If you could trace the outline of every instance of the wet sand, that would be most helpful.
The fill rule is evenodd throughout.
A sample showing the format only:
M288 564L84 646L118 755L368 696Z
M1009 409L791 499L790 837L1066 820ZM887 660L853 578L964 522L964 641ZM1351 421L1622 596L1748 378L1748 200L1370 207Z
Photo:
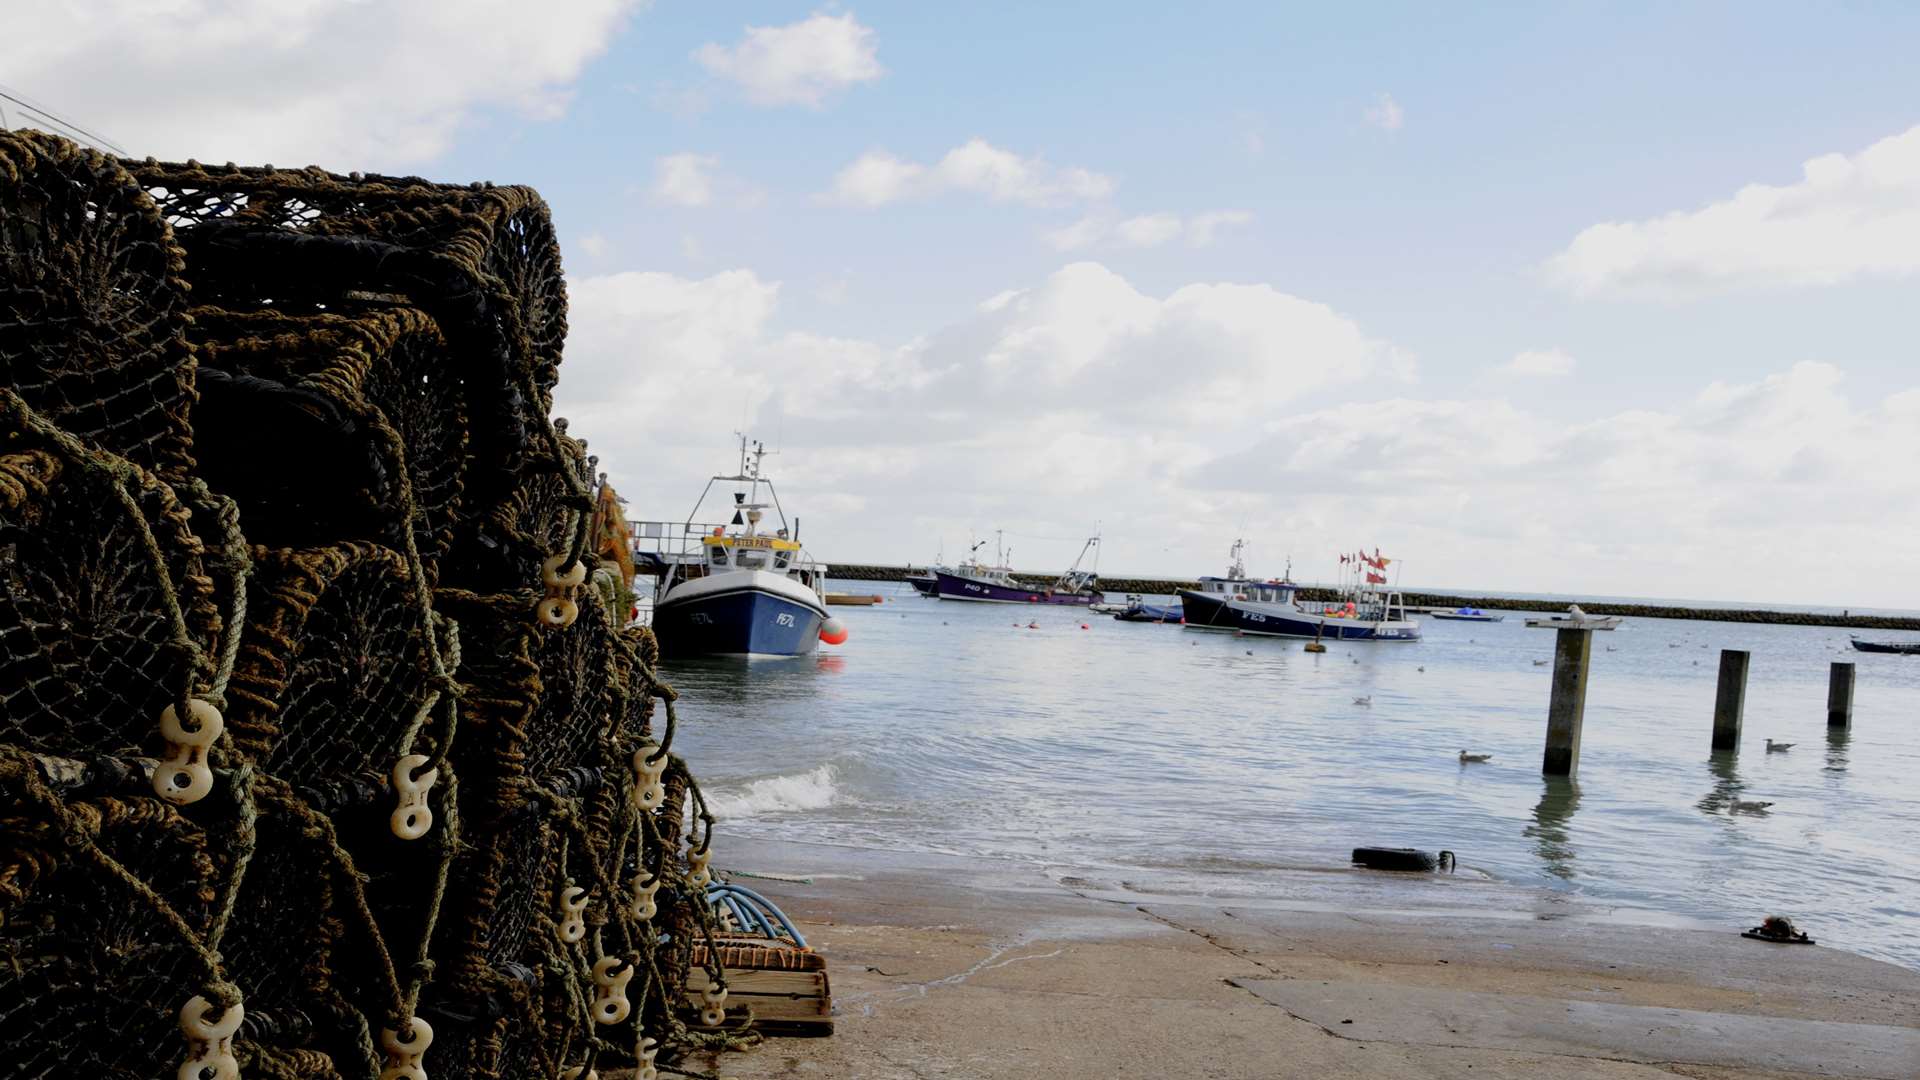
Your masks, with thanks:
M1124 880L1112 873L1063 867L733 839L715 860L731 869L813 877L811 885L740 877L784 907L828 962L836 1003L836 1034L824 1039L774 1038L754 1051L685 1064L745 1080L764 1078L1111 1077L1413 1077L1532 1078L1920 1077L1920 973L1823 947L1776 945L1739 938L1739 926L1711 927L1491 881L1465 867L1454 877L1333 870L1273 870L1260 889L1212 895L1205 879Z

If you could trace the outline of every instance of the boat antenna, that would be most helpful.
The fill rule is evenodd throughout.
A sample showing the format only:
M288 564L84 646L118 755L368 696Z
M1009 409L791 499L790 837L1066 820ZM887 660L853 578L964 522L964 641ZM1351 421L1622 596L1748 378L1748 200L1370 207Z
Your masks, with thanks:
M0 85L0 130L9 130L16 126L35 128L79 142L94 149L121 157L130 157L129 152L111 140L65 119L4 85ZM12 106L13 123L9 122L8 104Z

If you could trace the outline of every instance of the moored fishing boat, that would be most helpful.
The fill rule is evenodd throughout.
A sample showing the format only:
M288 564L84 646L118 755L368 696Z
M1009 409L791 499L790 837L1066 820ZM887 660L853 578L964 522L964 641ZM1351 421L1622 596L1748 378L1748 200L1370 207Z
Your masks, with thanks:
M1906 655L1920 655L1920 641L1884 642L1865 641L1857 637L1850 637L1850 643L1855 650L1871 653Z
M1195 630L1340 641L1419 641L1420 626L1408 616L1399 593L1385 589L1388 560L1376 551L1371 556L1363 552L1340 556L1345 579L1337 601L1305 604L1296 599L1297 586L1289 580L1254 582L1234 579L1244 572L1236 561L1228 579L1201 579L1202 589L1181 591L1186 627Z
M651 621L663 655L795 656L813 653L823 638L837 644L845 632L834 619L830 624L823 591L827 568L807 557L799 543L797 518L790 529L771 480L762 473L763 446L756 443L750 453L743 437L739 472L732 476L713 476L681 531L682 550L673 557L653 560L660 571ZM732 525L696 526L701 508L717 482L745 486L733 492ZM771 532L761 531L767 509L773 509L778 523Z
M1503 621L1504 615L1489 613L1473 607L1463 607L1450 611L1428 611L1430 617L1438 620L1478 622L1487 623Z
M999 563L993 566L983 566L974 557L951 570L935 569L937 595L940 599L972 602L1085 606L1103 602L1105 596L1097 587L1097 574L1094 569L1082 570L1079 565L1091 552L1097 565L1099 536L1088 539L1072 567L1049 585L1037 586L1016 580L1007 564L1007 552L997 548Z

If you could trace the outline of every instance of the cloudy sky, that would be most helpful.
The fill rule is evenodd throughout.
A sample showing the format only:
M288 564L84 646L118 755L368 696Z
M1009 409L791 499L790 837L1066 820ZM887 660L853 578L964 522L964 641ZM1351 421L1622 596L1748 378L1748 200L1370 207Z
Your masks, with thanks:
M1353 15L1275 5L791 4L546 0L536 10L510 0L78 0L7 6L0 83L103 132L131 153L534 183L550 199L567 254L573 313L560 404L643 518L683 518L707 473L731 466L736 428L779 447L772 468L816 555L839 561L925 561L1003 528L1021 567L1061 568L1099 527L1107 572L1218 573L1234 536L1248 537L1255 572L1327 577L1340 550L1364 543L1400 557L1406 585L1920 608L1920 302L1920 78L1912 61L1920 8L1697 3L1498 10L1391 6Z

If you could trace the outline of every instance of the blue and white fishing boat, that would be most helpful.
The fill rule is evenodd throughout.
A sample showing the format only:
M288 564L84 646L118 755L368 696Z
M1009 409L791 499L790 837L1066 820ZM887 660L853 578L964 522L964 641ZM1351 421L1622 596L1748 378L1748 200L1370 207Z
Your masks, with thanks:
M771 481L762 471L764 446L756 442L750 452L743 436L739 471L733 476L713 476L681 531L681 551L672 558L656 560L659 576L651 622L664 656L724 655L754 657L806 655L815 651L823 638L836 645L844 639L844 628L826 611L823 589L827 568L808 558L800 545L797 518L790 527ZM702 506L717 484L734 484L731 525L696 525ZM770 531L761 528L768 509L774 510L777 523Z
M1289 580L1254 582L1247 580L1237 559L1227 578L1201 578L1202 589L1181 591L1186 628L1194 630L1339 641L1418 641L1421 635L1418 623L1409 617L1399 593L1384 589L1389 558L1361 553L1341 556L1345 580L1337 601L1309 603L1296 600L1297 586Z

